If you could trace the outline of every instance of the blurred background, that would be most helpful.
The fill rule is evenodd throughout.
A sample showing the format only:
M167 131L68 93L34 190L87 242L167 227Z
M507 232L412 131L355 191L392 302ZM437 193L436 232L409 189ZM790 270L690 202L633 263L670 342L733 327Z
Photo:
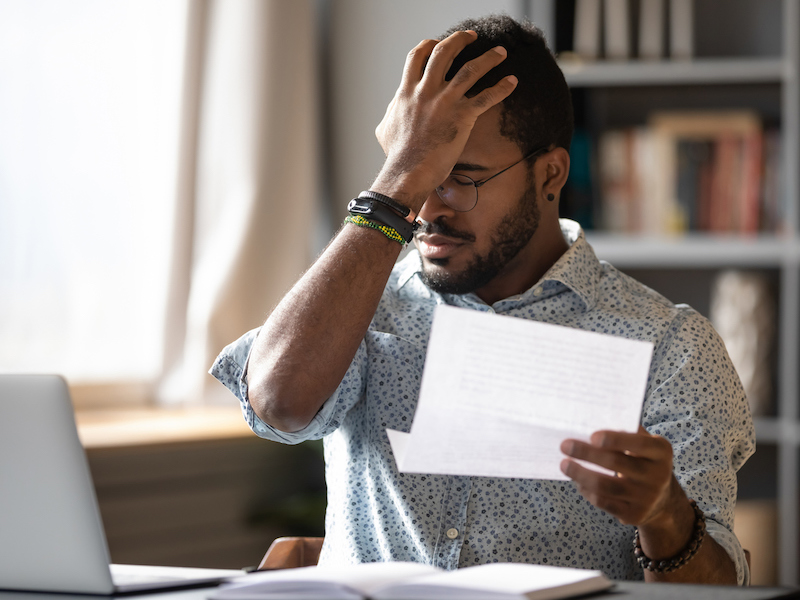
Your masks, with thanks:
M798 508L800 364L800 240L798 236L800 129L800 7L795 0L123 0L0 0L0 371L63 373L70 382L81 434L89 456L114 561L228 567L253 565L277 535L322 535L325 503L320 444L286 447L256 439L243 425L235 398L206 373L222 347L259 324L339 227L349 199L368 187L384 160L373 133L398 85L406 53L421 40L438 35L461 18L497 12L532 20L544 30L572 88L576 119L570 180L562 198L562 213L582 224L599 255L677 302L687 302L711 319L722 335L748 392L757 427L758 451L741 472L736 530L753 555L754 583L798 584Z

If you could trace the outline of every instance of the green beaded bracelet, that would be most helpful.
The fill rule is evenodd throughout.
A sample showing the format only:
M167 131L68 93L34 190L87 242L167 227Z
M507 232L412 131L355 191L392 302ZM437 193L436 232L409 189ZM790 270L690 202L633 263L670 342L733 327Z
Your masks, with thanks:
M401 235L393 228L386 225L375 223L364 217L357 215L349 215L345 218L345 222L351 223L357 226L371 228L382 232L388 238L401 244L401 246L405 247L405 241Z

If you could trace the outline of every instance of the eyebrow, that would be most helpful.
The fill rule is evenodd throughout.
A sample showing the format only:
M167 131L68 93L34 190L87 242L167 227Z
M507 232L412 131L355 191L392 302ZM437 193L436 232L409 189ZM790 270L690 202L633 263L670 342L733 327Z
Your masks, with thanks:
M453 168L452 171L486 172L490 170L489 167L484 166L471 163L456 163Z

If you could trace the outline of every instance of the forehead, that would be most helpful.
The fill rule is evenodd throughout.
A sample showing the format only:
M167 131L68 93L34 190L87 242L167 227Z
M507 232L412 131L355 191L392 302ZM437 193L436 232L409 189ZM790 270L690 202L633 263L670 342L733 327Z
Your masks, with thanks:
M500 105L496 105L478 117L467 142L461 157L464 162L492 165L503 162L507 159L519 159L520 149L516 143L501 134L501 125L502 109Z

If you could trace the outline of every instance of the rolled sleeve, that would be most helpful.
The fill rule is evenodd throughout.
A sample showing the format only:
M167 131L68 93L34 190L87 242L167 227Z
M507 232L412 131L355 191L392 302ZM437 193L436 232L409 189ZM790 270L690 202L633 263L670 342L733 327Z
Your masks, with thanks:
M746 559L744 551L736 535L723 525L711 519L706 519L707 532L727 553L735 564L737 575L737 581L738 585L743 586L750 585L750 571Z
M246 422L256 435L262 438L286 444L296 444L309 440L319 439L336 430L352 406L364 395L364 372L367 359L366 345L363 340L342 381L332 396L328 398L313 419L304 429L290 433L281 431L264 422L256 414L249 401L248 391L247 370L250 354L260 328L250 331L234 342L225 347L216 359L209 372L236 396L239 401Z
M736 566L739 585L749 583L749 571L741 545L732 530L737 491L737 471L755 449L755 438L752 420L743 389L722 342L707 320L693 311L686 310L673 322L670 333L656 353L658 367L651 374L650 391L645 405L644 426L650 433L663 436L672 443L674 473L687 495L695 499L707 518L708 533L726 550Z

